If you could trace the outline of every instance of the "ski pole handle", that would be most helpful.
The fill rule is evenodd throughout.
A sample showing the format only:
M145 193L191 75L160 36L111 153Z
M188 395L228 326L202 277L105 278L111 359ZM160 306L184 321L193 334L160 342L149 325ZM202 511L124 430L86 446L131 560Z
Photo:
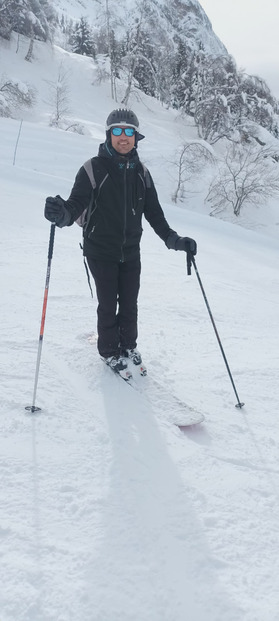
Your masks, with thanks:
M50 261L52 260L54 244L55 230L56 223L51 223L50 234L49 244L48 253L48 261Z
M187 252L186 258L187 266L187 275L191 275L191 271L192 259L193 255L191 254L193 253Z

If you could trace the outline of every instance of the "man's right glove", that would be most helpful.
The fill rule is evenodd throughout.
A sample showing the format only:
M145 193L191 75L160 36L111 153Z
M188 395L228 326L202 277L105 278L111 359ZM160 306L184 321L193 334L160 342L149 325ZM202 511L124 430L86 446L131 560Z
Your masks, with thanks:
M173 230L168 237L166 243L167 247L170 249L185 251L187 253L191 253L192 255L196 255L197 251L197 244L195 240L191 238L187 237L179 237L177 233Z
M54 223L60 228L68 225L70 221L70 215L65 206L64 201L59 195L55 197L47 197L45 204L45 209L44 214L46 219Z

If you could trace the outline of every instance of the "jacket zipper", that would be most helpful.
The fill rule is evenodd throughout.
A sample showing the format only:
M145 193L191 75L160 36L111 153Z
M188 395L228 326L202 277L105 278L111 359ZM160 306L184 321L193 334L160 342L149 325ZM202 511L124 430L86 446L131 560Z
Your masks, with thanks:
M121 262L124 262L124 253L123 246L125 245L126 241L126 234L127 214L127 169L129 169L129 161L128 161L124 170L124 219L123 236L123 240L121 252Z

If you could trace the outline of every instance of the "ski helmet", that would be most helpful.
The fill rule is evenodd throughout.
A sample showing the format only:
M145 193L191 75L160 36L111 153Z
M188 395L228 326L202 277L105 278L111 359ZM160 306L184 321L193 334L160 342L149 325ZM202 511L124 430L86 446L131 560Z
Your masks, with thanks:
M111 112L108 117L106 123L106 130L108 130L115 126L120 125L132 127L137 131L139 127L139 123L138 119L136 115L132 110L124 109L116 109Z
M123 126L132 127L136 130L135 137L135 147L137 147L138 141L145 137L139 133L139 122L137 117L135 113L131 110L123 108L124 109L116 109L111 112L108 117L106 123L106 136L109 143L111 142L111 133L110 131L113 127L121 125Z

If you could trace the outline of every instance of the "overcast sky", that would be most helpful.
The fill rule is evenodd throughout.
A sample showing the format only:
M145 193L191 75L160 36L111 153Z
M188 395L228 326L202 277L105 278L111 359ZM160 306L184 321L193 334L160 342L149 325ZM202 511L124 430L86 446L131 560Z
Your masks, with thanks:
M279 99L279 0L199 0L211 22L215 34L219 37L235 60L239 69L243 68L250 74L255 74L265 79L274 95Z

